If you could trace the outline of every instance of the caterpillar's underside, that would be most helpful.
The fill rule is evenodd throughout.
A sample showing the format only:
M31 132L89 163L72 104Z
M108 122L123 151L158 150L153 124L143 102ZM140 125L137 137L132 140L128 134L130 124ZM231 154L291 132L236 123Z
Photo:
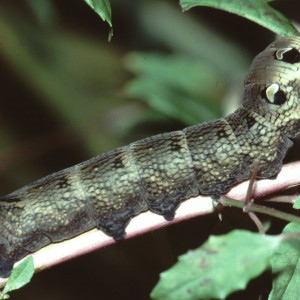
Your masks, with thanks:
M273 177L280 171L283 159L292 143L291 139L298 135L300 127L299 81L300 77L300 37L278 39L255 58L245 81L245 97L243 106L225 118L185 128L181 131L166 133L148 138L114 150L72 167L48 176L10 194L0 198L0 277L7 276L16 261L50 243L67 239L96 227L116 239L122 239L125 234L125 228L132 217L146 210L150 210L170 220L174 218L176 208L184 199L201 194L208 194L217 198L226 192L235 184L249 177L254 163L259 163L259 178Z

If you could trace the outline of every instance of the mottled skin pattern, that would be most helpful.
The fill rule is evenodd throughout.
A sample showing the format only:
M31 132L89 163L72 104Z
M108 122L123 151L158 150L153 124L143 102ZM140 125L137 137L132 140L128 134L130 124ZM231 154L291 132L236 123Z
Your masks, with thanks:
M300 109L299 96L300 74L300 37L279 39L255 58L245 81L245 97L243 106L232 114L225 118L189 127L182 130L150 137L104 154L75 166L46 177L0 199L0 277L9 275L14 262L50 243L70 238L96 227L116 239L122 239L125 235L125 228L132 217L148 209L162 215L168 220L173 219L176 209L183 200L199 194L208 194L216 198L225 193L235 184L249 177L255 162L259 164L258 178L273 177L280 171L283 159L289 147L293 144L291 138L297 137L300 127Z

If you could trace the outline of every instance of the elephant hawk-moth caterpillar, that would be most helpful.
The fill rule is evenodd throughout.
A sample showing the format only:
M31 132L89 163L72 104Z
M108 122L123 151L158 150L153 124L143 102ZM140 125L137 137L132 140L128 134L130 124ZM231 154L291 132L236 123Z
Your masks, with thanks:
M13 264L20 259L50 243L68 239L96 227L118 240L124 238L126 227L132 217L146 210L162 215L168 220L173 220L178 205L185 199L202 194L210 195L216 198L225 193L235 184L249 178L254 162L259 164L258 178L266 178L276 176L280 170L287 151L294 143L290 140L298 135L300 127L300 101L299 97L300 77L300 37L290 37L277 40L256 56L245 80L245 93L243 105L230 115L225 118L188 127L182 130L153 136L116 149L69 168L53 174L0 198L0 277L6 277L11 271Z

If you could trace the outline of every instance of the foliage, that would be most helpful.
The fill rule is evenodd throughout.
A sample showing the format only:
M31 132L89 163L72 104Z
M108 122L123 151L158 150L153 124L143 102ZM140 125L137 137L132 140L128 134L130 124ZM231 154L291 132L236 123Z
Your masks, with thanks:
M220 106L213 105L219 101L219 97L225 89L222 83L223 79L216 71L202 61L197 61L178 55L168 55L145 53L133 53L127 57L126 61L128 69L136 74L136 78L131 80L127 85L126 90L130 95L144 100L151 107L161 113L172 118L179 120L186 124L196 124L200 119L204 121L214 119L221 115ZM219 86L214 85L216 80L220 82ZM178 76L178 74L188 74L185 76ZM200 102L196 99L204 99Z
M179 257L178 263L169 270L162 273L160 280L151 295L153 299L166 299L171 300L184 299L188 300L205 299L224 299L231 293L245 288L250 280L258 276L269 266L273 251L277 249L280 242L280 238L250 232L241 230L236 230L218 237L212 236L199 248Z
M240 0L231 1L223 0L180 0L180 3L184 11L193 7L198 6L207 6L216 8L224 10L233 13L257 23L258 24L265 27L279 35L284 36L297 35L298 31L286 17L278 11L274 9L269 5L267 1L257 0L246 0L248 1Z
M220 102L234 89L237 98L241 98L241 93L235 87L238 75L244 73L249 64L249 57L240 47L211 31L202 24L197 26L192 22L185 22L188 13L173 21L171 28L164 21L166 17L158 17L166 7L149 6L142 14L144 21L151 20L151 29L159 28L156 38L162 40L168 51L152 53L148 51L127 54L124 60L125 67L135 76L126 82L124 92L130 97L139 100L144 103L128 102L116 92L128 77L117 68L123 63L119 53L106 45L101 45L65 32L54 31L48 36L44 31L38 32L33 24L19 25L17 14L14 18L5 7L1 7L0 32L5 40L0 49L2 54L22 80L38 94L42 95L47 107L64 120L70 128L87 127L89 133L84 134L85 150L91 155L114 146L116 142L110 138L116 127L123 127L123 137L136 126L155 120L177 120L182 124L191 124L215 118L234 108L234 103L226 102L226 109ZM298 264L300 244L296 234L300 226L292 223L287 225L281 237L261 235L245 231L234 231L221 237L210 237L205 244L181 257L175 266L161 275L161 279L150 295L155 299L177 299L224 298L235 291L245 289L250 280L271 268L274 275L273 286L269 299L296 299L299 280ZM259 0L230 1L210 0L180 0L180 6L185 11L193 7L208 6L240 15L280 35L294 35L298 33L290 21L282 14L270 6L269 1ZM27 283L33 274L33 260L29 258L15 268L1 296L4 300L7 293ZM58 18L50 1L27 0L36 19L45 26L53 26ZM112 35L111 7L108 0L84 0L111 28L109 39ZM108 136L102 135L99 139L99 130L93 130L93 121L102 119L99 127L108 132ZM107 114L116 121L114 127L110 127L105 123ZM196 36L202 36L205 42L200 45L193 43ZM150 107L150 112L144 113L144 104ZM132 112L128 115L120 114L120 110ZM109 107L108 114L101 113ZM16 47L23 55L17 55ZM153 23L153 14L157 19ZM167 12L173 16L171 9Z
M271 269L274 276L273 283L273 288L269 297L270 300L285 299L296 299L299 293L298 289L300 277L299 269L300 243L299 224L289 223L285 228L282 235L276 236L264 235L247 231L243 231L235 230L226 235L218 237L211 236L208 241L197 249L189 252L179 258L178 262L171 268L160 275L160 280L153 290L151 295L153 299L170 300L175 300L184 299L188 300L207 299L224 299L232 293L242 289L245 289L250 280L258 276L266 270ZM294 206L299 208L300 200L300 196Z
M300 228L299 224L290 223L283 229L283 236L290 237L290 238L283 240L279 247L275 251L271 259L272 273L276 275L273 281L273 288L270 295L269 300L275 300L280 299L284 300L293 299L297 299L299 292L299 284L300 280L299 271L300 242L299 237ZM298 205L300 202L298 198Z
M109 0L85 0L86 3L101 17L103 21L106 21L109 25L111 29L109 35L108 40L110 41L113 35L112 20L112 15L111 8Z
M23 260L16 266L14 267L10 276L7 281L5 287L1 293L0 291L0 299L8 299L9 297L9 293L12 291L19 289L28 283L29 283L34 273L34 264L32 256L29 256Z

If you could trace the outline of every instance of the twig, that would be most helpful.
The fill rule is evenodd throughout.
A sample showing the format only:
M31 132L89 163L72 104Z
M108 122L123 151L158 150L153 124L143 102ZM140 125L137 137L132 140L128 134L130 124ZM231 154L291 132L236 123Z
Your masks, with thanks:
M34 262L36 271L40 271L63 262L95 250L115 243L114 240L98 230L94 229L72 239L59 243L49 245L38 251L33 254ZM213 200L209 197L198 196L190 199L184 202L177 211L175 220L170 222L165 221L162 217L149 212L143 213L133 219L130 223L126 230L127 234L126 239L166 226L191 218L201 215L212 213L214 211L213 204ZM294 185L300 184L300 161L298 161L284 166L276 180L261 180L256 182L256 187L253 196L255 198L274 193ZM227 200L232 202L227 202L226 205L232 205L240 207L244 206L245 195L249 182L246 181L233 188L227 195ZM261 206L257 211L254 203L250 210L265 213ZM278 212L282 217L286 214L273 210L273 216L278 217ZM4 285L6 280L0 278L0 287ZM294 216L293 221L300 222L299 218ZM286 220L291 221L290 215Z
M275 217L279 219L284 220L290 222L300 223L300 217L287 213L268 207L252 203L251 206L248 207L248 211L252 212L256 212L264 214ZM244 205L241 201L233 199L225 198L225 197L221 199L222 204L225 206L232 206L242 208L244 207Z

